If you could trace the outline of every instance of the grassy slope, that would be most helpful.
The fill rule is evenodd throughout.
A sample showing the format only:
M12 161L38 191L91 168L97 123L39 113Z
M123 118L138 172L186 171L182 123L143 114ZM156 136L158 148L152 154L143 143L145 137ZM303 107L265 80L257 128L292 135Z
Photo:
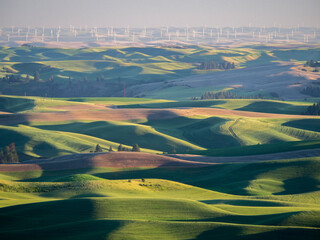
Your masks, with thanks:
M92 104L115 105L138 104L143 103L156 103L169 102L166 100L160 100L141 98L79 98L54 98L32 97L10 96L4 95L0 95L0 111L8 112L12 113L27 112L41 112L50 111L48 112L57 111L62 111L53 107L67 106L88 105Z
M249 99L219 99L215 100L201 100L169 102L159 103L147 103L124 105L119 107L126 108L165 108L188 107L215 107L224 109L237 110L257 112L274 113L289 114L300 114L306 111L306 108L311 105L311 103L305 102L297 102L281 101L271 100Z
M137 143L143 148L158 151L172 152L174 148L177 152L184 153L188 151L211 149L217 149L196 153L200 154L217 155L231 154L235 155L252 154L259 154L299 149L314 148L318 146L316 142L312 142L320 138L317 118L303 119L260 119L219 116L206 117L202 116L179 117L165 120L141 120L133 122L119 121L88 121L54 122L43 123L31 122L27 125L9 126L1 126L1 132L7 136L0 141L1 147L15 141L19 151L34 157L48 157L71 153L76 153L91 150L98 142L106 150L110 145L115 149L120 143L130 146ZM1 96L1 110L11 112L56 111L55 106L68 106L72 104L97 104L116 105L127 108L134 107L168 108L185 107L219 107L227 109L247 109L258 112L297 113L309 103L300 102L286 102L259 100L218 100L196 101L168 102L164 100L120 98L87 98L53 99L34 97L23 97ZM231 152L220 148L244 146L261 144L264 146L254 146L240 150L235 149ZM311 141L300 146L294 141ZM276 148L272 145L263 144L281 143ZM255 131L253 126L259 127L259 132ZM266 108L262 107L266 104Z
M16 142L17 151L31 157L51 157L68 154L88 152L95 149L96 144L99 144L105 152L111 145L113 149L117 149L120 143L105 140L101 138L77 133L56 131L50 131L24 125L12 126L0 126L0 134L6 136L6 138L1 138L0 143L1 146L6 146L12 142ZM156 151L148 149L142 149L142 151L151 152L155 153ZM130 148L130 146L123 144L124 147Z
M275 50L244 47L230 49L216 48L205 46L185 46L185 48L180 48L122 47L118 48L112 47L105 47L81 49L70 49L46 48L36 47L32 48L24 47L8 48L0 47L0 69L5 68L9 69L15 73L25 77L28 73L31 77L35 71L40 71L41 78L46 80L53 74L56 82L66 82L70 76L74 79L83 79L85 76L90 81L94 81L97 76L104 75L106 81L116 82L119 77L125 81L130 87L140 83L162 82L169 81L174 78L206 73L207 71L197 70L197 66L202 62L215 60L219 62L224 61L234 62L238 68L267 64L276 61L289 61L300 62L309 59L317 59L319 52L319 48L301 49L290 50L286 49ZM206 88L191 88L187 86L176 86L168 84L168 87L163 89L159 88L155 91L148 90L142 93L146 96L156 98L186 100L192 97L199 97L206 91L211 91L220 90L213 87ZM0 71L0 78L12 73ZM43 71L42 67L49 67Z
M120 169L116 171L102 168L48 172L1 173L0 178L0 196L3 200L0 215L4 227L0 232L2 238L18 239L23 235L27 239L39 239L48 234L48 238L84 239L88 237L118 239L206 239L218 238L231 239L307 239L316 239L320 231L319 185L320 158L312 158L303 160L293 160L246 164L223 164L207 168L169 169ZM165 180L159 178L183 182L187 184ZM26 221L32 215L33 221ZM12 221L6 221L9 215ZM123 180L106 180L108 179L125 179ZM142 177L147 180L136 179ZM31 204L21 205L30 202Z

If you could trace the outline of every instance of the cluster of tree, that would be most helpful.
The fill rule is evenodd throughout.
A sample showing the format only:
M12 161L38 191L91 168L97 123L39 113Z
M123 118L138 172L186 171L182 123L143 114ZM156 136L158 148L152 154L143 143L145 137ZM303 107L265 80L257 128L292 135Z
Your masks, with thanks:
M307 86L307 87L301 90L301 93L314 97L320 97L320 87L311 86Z
M39 72L35 72L32 76L8 75L0 79L0 90L2 94L13 95L24 95L48 97L116 97L123 96L123 91L124 85L122 79L117 79L109 80L105 79L103 75L98 76L95 80L90 80L86 77L74 79L71 77L66 81L56 80L53 75L52 75L45 79L40 76ZM130 96L130 92L126 92L126 95Z
M30 82L34 81L35 82L39 82L41 81L39 72L37 71L33 73L33 78L30 78L30 76L28 73L25 78L21 75L17 75L11 74L12 75L7 75L1 79L4 82L13 83L26 82ZM50 78L49 79L50 81Z
M19 158L17 152L16 153L15 143L11 143L2 150L0 150L0 163L15 163L19 162Z
M313 105L308 107L305 113L307 115L320 115L320 103L314 103Z
M234 63L226 62L228 61L220 62L221 63L214 61L211 61L207 62L202 62L198 68L200 70L215 70L213 69L228 70L236 68Z
M19 75L6 75L6 76L1 79L1 80L9 83L13 83L22 82L26 81L26 78L24 78Z
M118 148L118 151L129 151L136 152L140 152L140 148L138 144L134 144L131 150L128 148L122 146L124 145L120 144Z
M306 62L304 66L307 67L320 67L320 62L313 60L310 60L306 61Z
M256 95L246 96L238 96L236 92L232 91L222 91L220 92L205 92L200 98L201 100L210 99L266 99L266 97L260 93ZM192 100L198 100L198 98L193 97ZM272 96L274 97L278 97L280 96ZM275 93L273 94L275 95Z
M118 147L118 151L125 151L140 152L140 148L138 144L134 144L131 150L130 149L125 147L121 144ZM98 143L95 148L95 151L93 152L103 152L103 149L102 148ZM108 150L109 152L113 152L113 149L111 145Z

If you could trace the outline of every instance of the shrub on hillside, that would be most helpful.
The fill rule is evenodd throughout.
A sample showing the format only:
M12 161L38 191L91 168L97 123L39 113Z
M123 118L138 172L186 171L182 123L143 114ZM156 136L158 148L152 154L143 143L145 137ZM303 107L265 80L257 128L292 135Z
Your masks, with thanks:
M15 163L19 162L18 154L17 153L15 147L15 143L11 143L2 150L0 150L0 163Z

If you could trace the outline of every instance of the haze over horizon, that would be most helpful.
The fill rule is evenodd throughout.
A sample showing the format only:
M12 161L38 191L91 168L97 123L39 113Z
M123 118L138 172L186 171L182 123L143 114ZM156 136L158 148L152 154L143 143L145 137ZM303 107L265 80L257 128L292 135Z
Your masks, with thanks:
M212 0L200 0L196 1L188 0L164 0L160 1L150 0L109 0L105 1L101 0L57 0L53 1L45 0L1 0L0 5L0 27L16 26L47 27L69 27L69 25L79 26L83 25L102 27L108 26L123 27L150 27L171 26L184 27L187 25L191 27L202 26L206 25L210 27L223 26L256 26L260 27L265 26L276 26L289 27L298 25L309 27L317 27L320 20L320 15L318 14L320 7L320 1L316 0L271 0L267 1L259 0L231 0L227 2Z

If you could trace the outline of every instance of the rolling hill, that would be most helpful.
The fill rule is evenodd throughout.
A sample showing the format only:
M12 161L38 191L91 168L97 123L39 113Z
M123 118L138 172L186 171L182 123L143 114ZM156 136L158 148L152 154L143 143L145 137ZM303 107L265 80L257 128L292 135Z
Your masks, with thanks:
M21 162L0 164L0 239L170 239L174 240L235 239L316 240L320 235L320 116L305 114L308 107L318 100L300 92L306 87L317 87L320 75L316 70L302 65L309 59L319 60L320 50L316 45L303 47L298 45L291 49L284 45L234 45L230 47L222 44L215 47L190 45L186 46L128 47L53 48L25 46L17 47L0 47L0 94L0 124L0 157L3 158L15 149ZM200 66L227 66L227 61L232 68L206 69ZM141 152L132 152L134 144ZM209 96L220 99L203 99ZM94 152L100 146L102 152Z
M186 168L188 161L179 160L163 156L137 153L114 153L110 154L94 154L92 159L103 157L104 161L121 161L115 168L106 168L96 162L96 164L79 169L58 170L50 171L43 169L26 171L27 163L15 165L11 170L2 169L0 176L1 201L0 218L3 224L0 233L1 238L19 239L23 236L27 239L40 239L47 235L51 238L80 239L105 237L115 239L131 238L138 239L212 239L212 237L223 237L227 239L267 239L271 238L296 239L316 239L320 230L319 207L317 203L319 199L319 159L315 158L261 162L206 165L194 162ZM68 165L70 161L81 162L84 155L45 160L36 160L31 164L50 164L46 162L60 162L60 166ZM156 163L157 158L164 163L180 163L159 168L159 164L144 166L139 162ZM32 216L32 221L24 221ZM25 171L16 171L20 168Z

